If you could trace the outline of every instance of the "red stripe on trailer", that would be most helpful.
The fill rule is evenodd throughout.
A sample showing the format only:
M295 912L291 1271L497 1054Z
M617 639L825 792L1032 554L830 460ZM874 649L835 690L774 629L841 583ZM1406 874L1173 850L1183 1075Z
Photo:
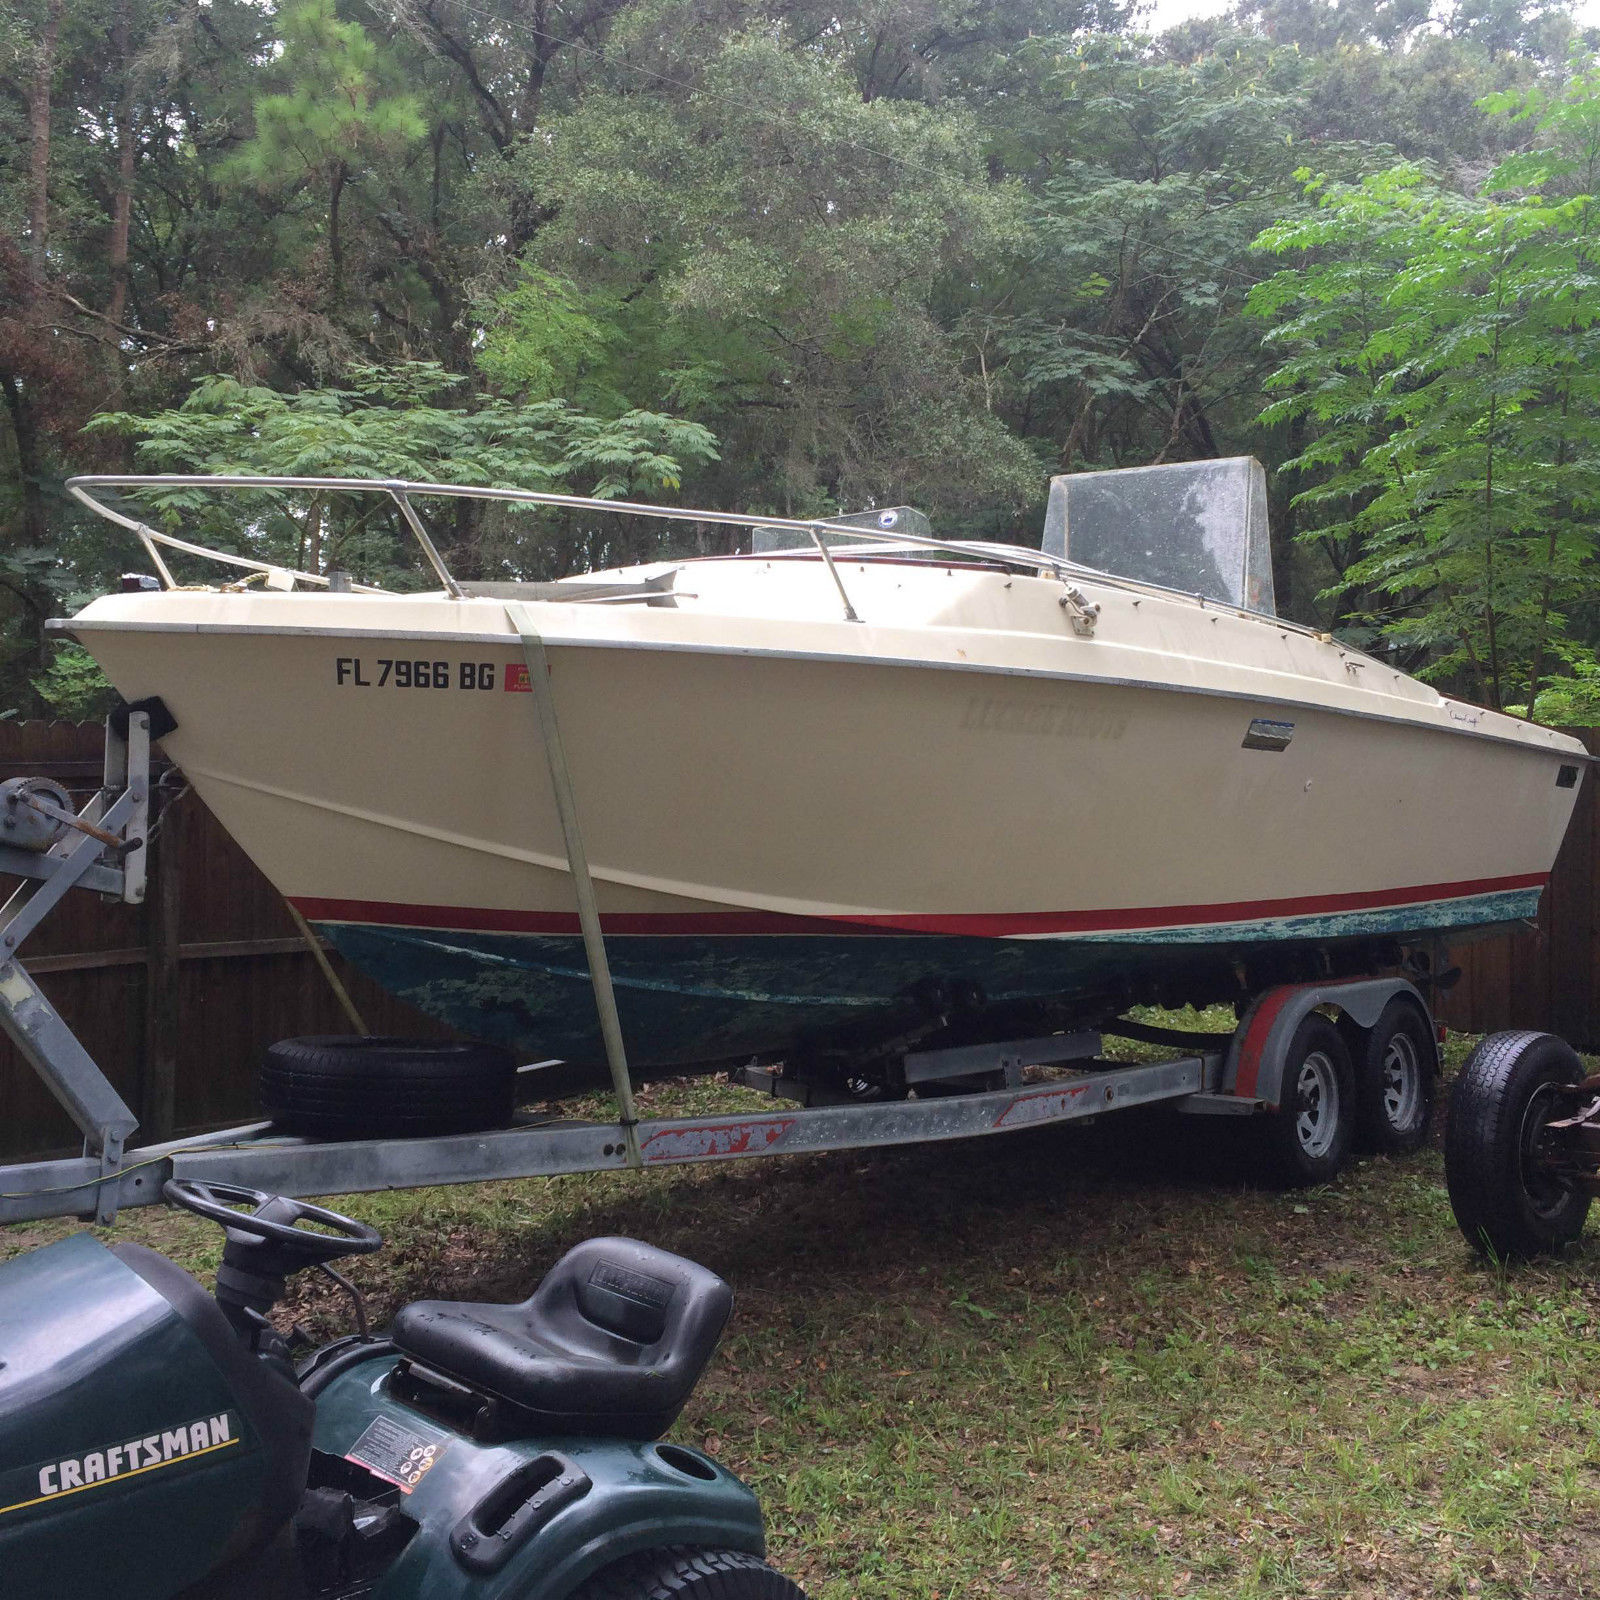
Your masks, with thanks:
M604 913L603 930L610 935L682 936L787 934L862 935L905 933L978 937L1073 935L1181 928L1437 903L1490 893L1544 887L1549 874L1537 873L1381 890L1211 904L1042 912L860 914L820 917L758 911ZM309 921L409 927L419 929L567 935L581 932L577 914L292 896L292 903Z
M670 1162L762 1153L774 1146L794 1126L794 1118L743 1121L710 1126L662 1130L651 1134L641 1143L641 1157L648 1162Z
M992 1123L995 1128L1024 1126L1037 1122L1048 1121L1058 1116L1088 1091L1088 1085L1082 1083L1051 1088L1020 1096L1005 1107Z
M1271 991L1258 1002L1240 1044L1233 1093L1243 1099L1256 1099L1258 1080L1266 1049L1274 1024L1285 1007L1300 991L1301 986L1287 985Z

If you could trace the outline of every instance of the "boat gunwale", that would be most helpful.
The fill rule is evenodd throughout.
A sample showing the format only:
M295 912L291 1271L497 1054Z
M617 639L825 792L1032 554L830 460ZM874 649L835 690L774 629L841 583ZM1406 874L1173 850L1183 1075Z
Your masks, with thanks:
M1521 719L1507 718L1523 732L1513 734L1480 729L1469 724L1444 725L1423 718L1343 706L1336 703L1199 684L1042 668L866 653L807 651L752 645L732 645L698 641L605 638L545 632L545 642L552 648L650 651L948 671L990 676L1201 696L1379 722L1435 734L1474 738L1569 762L1600 767L1600 756L1581 747L1549 746L1537 742L1536 732L1577 743L1570 735ZM85 622L78 618L54 618L46 621L46 631L84 631L370 639L474 645L515 649L519 642L515 634L431 630L336 628L294 624L172 623L123 619ZM1438 710L1456 703L1442 700L1440 706L1418 709Z

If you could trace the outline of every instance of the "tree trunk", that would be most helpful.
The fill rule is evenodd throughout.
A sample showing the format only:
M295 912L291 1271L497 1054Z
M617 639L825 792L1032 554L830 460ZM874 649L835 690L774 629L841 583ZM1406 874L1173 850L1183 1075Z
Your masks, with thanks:
M49 543L49 535L38 427L27 389L20 375L0 367L0 391L13 428L22 508L20 546L45 549ZM43 624L49 609L21 583L6 584L29 611L36 636L30 643L40 667L48 666L50 652Z
M119 323L123 320L127 294L132 191L135 160L134 131L134 89L130 55L130 0L119 0L112 32L113 49L125 77L116 113L115 134L118 151L118 164L109 255L111 287L108 314L110 322Z
M348 174L346 164L340 159L331 164L329 187L329 244L332 292L335 302L342 301L344 289L342 243L340 221L340 206L343 190Z
M35 278L42 280L45 274L48 230L48 183L51 130L51 96L57 47L65 0L49 0L45 27L38 45L34 79L28 106L30 145L29 217L31 257Z
M12 423L21 491L22 509L20 542L24 547L45 548L49 543L38 430L30 400L21 375L0 368L0 390Z

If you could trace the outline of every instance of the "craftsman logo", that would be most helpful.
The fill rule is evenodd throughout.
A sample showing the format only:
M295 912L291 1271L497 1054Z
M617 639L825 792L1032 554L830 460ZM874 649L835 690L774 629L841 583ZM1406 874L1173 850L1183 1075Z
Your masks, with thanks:
M647 1275L616 1262L603 1260L596 1265L588 1280L590 1284L650 1308L664 1309L671 1300L676 1286L672 1282Z
M190 1423L44 1464L37 1469L38 1497L0 1508L0 1514L149 1472L239 1443L233 1416L227 1411Z

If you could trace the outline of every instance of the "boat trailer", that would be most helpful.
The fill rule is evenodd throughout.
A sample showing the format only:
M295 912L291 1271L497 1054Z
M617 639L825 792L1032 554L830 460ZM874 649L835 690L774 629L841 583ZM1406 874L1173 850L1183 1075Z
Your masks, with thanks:
M1352 1108L1340 1109L1337 1076L1317 1089L1316 1062L1344 1046L1327 1043L1331 1011L1360 1038L1398 1007L1414 1012L1410 1037L1433 1040L1432 1018L1420 991L1404 977L1361 978L1279 986L1255 997L1233 1035L1184 1035L1128 1024L1130 1034L1181 1049L1174 1059L1123 1065L1099 1059L1101 1035L1089 1030L911 1053L902 1064L913 1098L818 1103L808 1086L767 1069L748 1068L742 1083L767 1092L772 1108L707 1117L638 1120L595 901L538 636L525 612L512 608L525 647L566 841L618 1111L614 1123L525 1116L511 1127L475 1134L335 1141L290 1137L265 1121L128 1150L138 1120L27 972L19 954L24 941L72 887L134 904L144 899L152 734L159 738L163 707L122 707L108 719L103 786L77 814L45 780L17 778L0 785L0 872L24 880L0 912L0 1025L83 1132L81 1156L0 1165L0 1223L79 1215L110 1223L120 1209L158 1202L169 1178L236 1184L295 1197L955 1140L1092 1119L1116 1110L1162 1103L1188 1115L1254 1117L1283 1129L1285 1150L1318 1134L1317 1105L1305 1100L1307 1080L1325 1118L1344 1115L1343 1141L1293 1181L1324 1181L1343 1159ZM1593 1155L1600 1146L1600 1125L1591 1120L1569 1131ZM1430 1100L1437 1059L1414 1060ZM1320 1056L1303 1042L1321 1038Z

